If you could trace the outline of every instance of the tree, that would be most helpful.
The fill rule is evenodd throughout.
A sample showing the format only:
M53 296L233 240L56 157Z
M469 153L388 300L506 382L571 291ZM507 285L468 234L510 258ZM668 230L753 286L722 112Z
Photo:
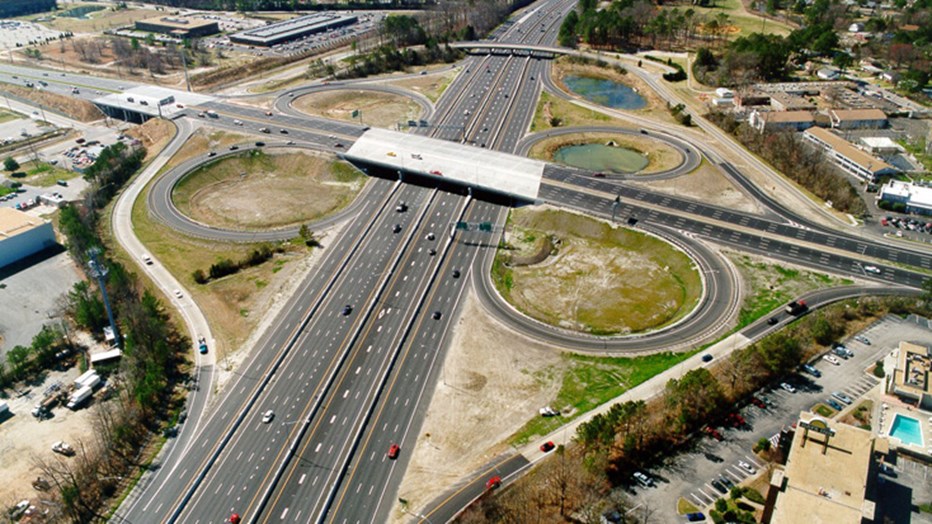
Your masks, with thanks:
M7 352L7 360L11 367L10 372L17 379L22 378L28 366L31 350L31 348L19 345L18 345Z
M853 58L846 52L841 51L835 54L833 58L833 64L840 69L843 74L847 69L853 63Z
M8 156L4 161L4 166L5 170L12 172L20 168L20 164L11 156Z

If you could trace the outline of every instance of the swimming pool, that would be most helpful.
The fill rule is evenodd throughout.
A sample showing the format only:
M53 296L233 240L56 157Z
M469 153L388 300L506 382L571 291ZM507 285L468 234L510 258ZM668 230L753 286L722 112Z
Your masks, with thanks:
M900 440L905 444L910 444L922 447L923 443L921 428L919 420L897 413L890 428L889 435Z

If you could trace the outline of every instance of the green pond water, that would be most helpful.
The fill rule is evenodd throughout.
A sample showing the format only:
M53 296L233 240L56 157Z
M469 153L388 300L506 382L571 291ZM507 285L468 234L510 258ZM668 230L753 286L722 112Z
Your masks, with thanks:
M563 80L566 86L575 93L595 103L608 107L627 110L635 110L644 108L647 104L647 100L630 87L610 80L582 76L568 75Z
M627 148L609 146L602 144L586 144L560 147L554 154L554 160L563 164L583 169L621 174L635 173L645 168L648 164L648 158L641 153Z
M81 6L55 13L59 17L66 17L82 19L88 19L87 14L105 9L103 6L91 5L86 6Z

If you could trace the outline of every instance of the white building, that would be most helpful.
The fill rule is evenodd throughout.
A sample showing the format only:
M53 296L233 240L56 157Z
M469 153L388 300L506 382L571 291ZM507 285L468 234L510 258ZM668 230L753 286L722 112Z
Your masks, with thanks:
M11 208L0 208L0 267L4 267L57 244L51 222L35 217Z
M880 200L891 203L900 203L906 205L906 212L928 215L932 215L932 188L925 187L916 185L910 182L906 182L894 180L891 180L882 186L879 195Z

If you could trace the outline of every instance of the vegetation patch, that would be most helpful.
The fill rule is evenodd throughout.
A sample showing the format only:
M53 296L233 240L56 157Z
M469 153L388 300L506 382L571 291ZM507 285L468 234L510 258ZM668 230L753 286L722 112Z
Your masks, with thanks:
M28 161L22 164L17 171L25 174L26 176L18 179L24 183L36 186L46 187L55 185L58 180L69 180L79 177L77 172L65 169L43 162Z
M559 411L561 415L550 417L536 417L532 419L509 440L514 445L522 445L537 437L545 435L583 414L617 397L626 391L690 357L694 352L685 353L666 353L630 358L603 358L572 354L563 354L563 378L561 388L551 407Z
M421 76L393 82L393 84L402 87L421 93L433 102L436 102L459 72L459 68L447 72Z
M690 257L663 241L638 231L612 226L594 219L561 211L539 208L512 211L507 247L499 250L493 269L493 278L502 296L521 311L535 319L564 328L599 335L613 335L655 330L684 317L699 300L702 290L701 278ZM528 256L539 251L539 243L548 237L554 247L545 260L528 260Z
M17 97L22 98L38 103L47 108L51 108L71 118L84 122L96 121L103 118L103 113L89 101L56 94L46 90L38 90L18 85L0 83L0 89Z
M282 227L314 220L336 212L350 203L362 186L365 179L361 173L352 178L344 167L333 172L334 161L322 156L302 153L269 154L254 150L232 157L227 157L205 165L184 178L174 189L172 197L179 210L197 221L226 228L247 229Z
M776 265L748 255L726 252L726 254L739 270L749 292L745 297L739 316L738 330L805 293L814 290L853 284L851 280L803 270Z
M420 106L410 98L394 94L359 90L361 91L341 91L314 93L302 96L294 100L293 106L306 114L347 121L358 121L367 125L387 128L391 128L400 122L418 118L420 114ZM357 111L359 116L354 118L353 114Z
M665 171L680 165L683 161L682 155L675 149L663 142L644 137L625 134L595 133L579 133L548 138L535 143L529 152L529 157L553 162L554 153L562 147L589 144L612 144L635 151L647 157L649 164L636 174L650 174Z

